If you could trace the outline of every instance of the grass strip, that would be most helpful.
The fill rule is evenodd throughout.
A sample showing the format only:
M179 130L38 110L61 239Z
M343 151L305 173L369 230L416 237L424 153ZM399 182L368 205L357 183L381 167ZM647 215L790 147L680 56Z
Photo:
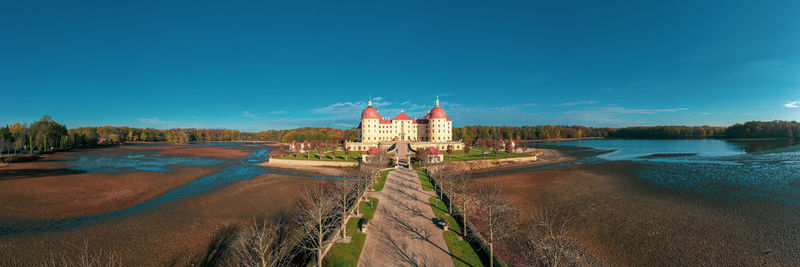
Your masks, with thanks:
M429 200L431 206L437 218L444 218L447 220L450 230L445 232L444 233L444 238L456 266L483 266L480 256L476 253L469 242L464 240L460 240L459 237L463 232L456 220L451 216L447 214L448 207L436 197L431 197Z
M326 255L323 261L323 266L355 266L358 264L359 258L365 242L366 234L359 232L358 228L359 222L363 219L372 219L378 204L378 199L370 197L368 202L360 202L360 210L363 214L362 218L358 218L354 217L349 219L346 228L347 236L351 236L351 242L347 243L338 243L333 246Z
M428 191L433 191L433 186L431 182L430 183L430 178L427 176L423 170L416 170L420 179L421 183L423 187L423 190Z
M373 190L377 192L380 191L382 191L385 185L387 178L388 174L390 170L384 170L386 171L382 171L377 179L377 181L373 186Z

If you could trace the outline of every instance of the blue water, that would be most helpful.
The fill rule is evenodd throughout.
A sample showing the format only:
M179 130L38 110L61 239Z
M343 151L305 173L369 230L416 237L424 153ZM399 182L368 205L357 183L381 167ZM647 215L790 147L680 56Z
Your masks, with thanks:
M600 149L613 149L613 152L598 155L599 158L607 160L633 160L645 156L656 154L672 154L695 153L699 156L710 157L739 155L745 153L745 144L713 139L671 140L631 139L603 139L601 140L584 140L564 142L554 142L549 144L590 147Z
M256 166L267 159L270 148L264 146L254 151L251 155L236 160L237 164L226 167L217 173L202 177L178 188L169 191L157 197L129 208L114 211L103 214L66 219L25 222L0 222L0 235L30 232L38 232L57 231L85 225L121 216L133 214L159 206L169 202L201 194L237 181L249 179L265 173L277 173L314 178L339 180L343 178L310 175L276 171ZM77 169L93 172L111 172L154 171L158 172L169 171L168 167L174 165L196 166L201 165L215 165L231 161L210 158L194 157L168 157L156 155L149 152L138 152L134 153L113 155L103 154L92 156L82 156L78 160L67 163Z
M636 162L640 167L634 174L646 182L663 189L678 193L704 196L722 199L766 199L794 205L800 205L800 145L785 140L765 141L734 141L703 139L699 140L647 140L625 139L606 139L547 143L556 145L577 146L614 150L612 152L582 159L592 162L612 161L619 160ZM768 148L761 151L757 148Z
M164 157L154 153L142 152L143 153L121 154L110 155L106 154L90 154L82 156L75 160L67 163L71 168L88 172L106 172L110 173L146 171L169 172L169 166L175 165L190 166L205 166L218 165L227 161L213 158L193 157Z

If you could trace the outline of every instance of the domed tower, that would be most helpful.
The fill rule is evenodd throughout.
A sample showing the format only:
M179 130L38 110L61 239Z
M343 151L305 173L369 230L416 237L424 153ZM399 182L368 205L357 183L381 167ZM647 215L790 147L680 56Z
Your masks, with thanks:
M452 140L452 121L448 118L447 118L445 110L439 106L439 101L437 96L436 103L434 108L430 110L429 114L426 116L429 120L429 127L430 131L429 134L431 142L443 142Z
M362 112L361 123L359 127L359 138L361 142L372 142L377 140L377 136L378 132L377 130L381 117L377 109L373 108L371 98L368 102L368 107Z

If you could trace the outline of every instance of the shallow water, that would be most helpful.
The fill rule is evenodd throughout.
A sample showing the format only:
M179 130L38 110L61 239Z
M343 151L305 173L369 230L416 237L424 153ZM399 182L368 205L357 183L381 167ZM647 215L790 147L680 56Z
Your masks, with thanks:
M585 161L599 163L598 159L603 160L620 160L636 162L642 167L635 172L636 176L657 187L683 194L691 194L724 199L766 199L794 205L800 205L800 145L796 145L794 141L776 140L771 144L769 140L743 141L732 141L705 139L697 140L648 140L626 139L608 139L547 143L557 145L590 147L600 149L611 149L615 151L561 165L581 164ZM755 152L753 143L758 143L754 147L770 149Z
M120 172L151 171L158 172L169 171L168 167L174 165L194 166L203 165L215 165L234 161L238 163L224 168L216 173L199 178L185 185L169 191L159 196L129 208L114 211L102 214L66 219L25 222L0 222L0 235L33 232L57 231L85 225L108 219L140 212L176 200L201 194L237 181L249 179L265 173L277 173L314 178L338 180L342 178L310 175L272 170L256 166L269 158L270 147L261 146L250 155L236 160L227 160L199 157L174 157L162 156L155 154L151 151L111 154L103 153L97 155L81 156L78 160L67 162L72 168L92 172Z

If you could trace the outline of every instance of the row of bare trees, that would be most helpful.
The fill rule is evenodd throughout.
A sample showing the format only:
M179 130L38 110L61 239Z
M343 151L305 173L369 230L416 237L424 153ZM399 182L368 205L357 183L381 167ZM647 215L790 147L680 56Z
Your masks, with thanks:
M360 213L359 204L365 193L375 181L378 172L385 163L383 158L377 158L368 162L361 164L358 170L349 172L340 180L330 183L326 183L315 186L307 190L300 203L298 216L295 222L301 231L303 239L299 242L299 246L315 254L317 266L320 267L326 250L336 239L337 232L343 239L346 234L346 225L350 212Z
M490 150L495 154L495 158L499 157L498 156L498 152L503 151L510 154L515 152L516 145L519 145L523 153L527 153L528 147L527 143L523 142L519 140L514 141L510 139L506 140L502 140L487 138L479 138L474 143L481 149L481 153L485 158L485 151ZM466 145L469 146L470 144Z
M553 209L544 209L535 213L526 219L520 219L520 212L503 196L503 185L499 179L477 182L471 178L466 166L458 166L466 163L452 163L448 165L443 164L431 165L427 169L439 197L448 205L451 215L461 220L463 239L486 243L481 246L486 248L490 258L490 266L494 266L495 244L504 244L514 255L510 259L514 265L525 266L549 266L572 265L586 262L588 257L569 234L566 216ZM469 228L479 232L470 233Z
M310 159L311 152L315 152L315 155L322 159L326 151L330 150L331 154L330 156L332 160L336 161L336 154L340 149L343 151L345 160L348 160L351 150L342 142L326 142L319 140L314 140L314 141L301 144L296 144L289 153L293 154L295 157L299 157L302 153L306 154L307 159ZM279 149L281 156L287 153L285 149L281 146Z
M345 173L341 179L318 183L306 189L298 200L298 209L294 218L265 220L260 223L254 223L246 229L240 229L234 225L223 227L212 241L204 258L200 260L200 266L294 266L306 261L308 255L314 258L316 266L321 266L326 250L339 238L344 238L346 234L346 223L352 213L360 214L359 204L368 190L374 183L381 167L385 165L385 158L374 158L368 162L361 164L359 168Z

